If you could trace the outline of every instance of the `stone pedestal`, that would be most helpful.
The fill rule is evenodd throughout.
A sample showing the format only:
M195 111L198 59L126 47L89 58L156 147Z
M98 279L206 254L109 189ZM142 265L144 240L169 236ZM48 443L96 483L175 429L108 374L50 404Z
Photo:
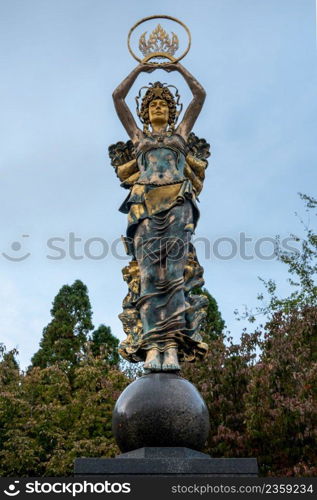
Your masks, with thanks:
M197 451L182 447L147 447L122 454L113 459L80 458L75 460L75 476L95 476L99 475L114 476L143 476L160 477L158 476L177 477L247 477L245 476L257 477L258 472L257 461L253 458L239 458L212 458L208 455Z
M174 373L168 373L160 372L147 375L141 377L129 385L120 396L115 406L113 414L113 432L120 450L126 452L144 447L185 447L197 450L202 450L208 437L210 427L208 410L204 401L197 389L189 381Z
M178 476L186 477L239 476L258 476L257 459L213 458L201 452L207 440L210 428L208 410L204 401L197 389L188 381L177 374L160 372L143 376L129 385L118 398L113 414L113 432L122 454L113 459L91 458L80 458L75 461L75 476L145 476L149 477Z

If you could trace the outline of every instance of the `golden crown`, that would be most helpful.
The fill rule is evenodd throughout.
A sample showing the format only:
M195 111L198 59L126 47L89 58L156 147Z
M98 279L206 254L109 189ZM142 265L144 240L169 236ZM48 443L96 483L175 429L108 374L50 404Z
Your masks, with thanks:
M139 63L147 63L155 65L163 65L167 62L151 62L152 59L168 59L168 61L177 62L183 58L189 51L191 43L191 38L190 31L184 23L173 17L165 15L157 15L144 18L137 22L130 30L128 36L128 47L131 54ZM133 51L130 42L131 36L136 28L145 22L154 20L155 19L166 19L174 22L181 26L185 30L187 37L187 46L183 53L179 56L175 57L175 53L179 48L179 37L173 32L169 35L165 29L159 23L147 37L147 30L140 36L138 48L143 56L143 58L138 57Z
M145 58L155 58L166 57L170 56L172 58L179 47L179 41L177 36L173 31L171 34L171 39L168 34L162 27L159 23L156 28L152 31L147 40L146 41L146 36L147 32L144 32L141 36L139 40L139 48Z

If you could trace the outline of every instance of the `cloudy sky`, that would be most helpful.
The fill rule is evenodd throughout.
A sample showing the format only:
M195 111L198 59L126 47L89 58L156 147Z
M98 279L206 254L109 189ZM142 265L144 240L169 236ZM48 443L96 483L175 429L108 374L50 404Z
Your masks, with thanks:
M126 290L121 278L121 269L125 263L123 250L116 240L125 232L126 218L117 209L126 195L115 176L107 156L108 144L128 139L114 111L111 95L113 90L136 64L126 48L126 36L131 26L142 17L159 13L178 17L189 26L192 34L192 48L182 63L198 78L208 92L205 107L193 131L211 143L213 151L200 203L201 217L196 233L198 253L205 270L206 286L217 300L223 316L234 337L239 339L242 325L234 320L233 310L247 304L254 308L257 294L262 288L257 276L276 278L282 294L287 293L285 268L272 257L272 239L277 233L286 238L289 232L302 232L294 211L305 214L297 192L316 195L316 59L316 17L314 0L165 0L155 0L2 0L0 8L0 89L1 103L0 126L1 223L0 256L1 275L0 288L0 342L19 349L21 366L25 367L38 347L43 327L49 322L51 302L62 285L80 279L88 286L96 327L101 323L109 324L117 337L124 337L118 317ZM180 75L159 70L154 75L141 75L132 89L128 102L134 109L134 98L140 86L158 78L178 85L185 106L191 97ZM54 243L63 251L52 250L48 241L52 238L61 238ZM104 256L107 243L113 249Z

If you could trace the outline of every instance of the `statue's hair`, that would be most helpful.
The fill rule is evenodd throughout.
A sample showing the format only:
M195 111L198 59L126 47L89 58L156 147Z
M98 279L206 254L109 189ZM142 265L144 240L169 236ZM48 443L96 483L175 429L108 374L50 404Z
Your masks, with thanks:
M140 112L139 114L142 119L143 123L150 125L149 112L149 105L153 100L157 99L161 99L166 101L169 109L169 114L168 121L169 125L173 125L176 120L177 111L175 98L169 88L160 82L156 82L149 87L142 99ZM159 93L159 89L161 90Z
M149 111L149 103L155 99L161 99L166 101L169 109L168 126L169 124L169 132L172 133L179 116L182 110L183 106L180 102L180 95L177 88L174 86L159 82L155 82L141 88L137 97L136 96L137 110L136 108L137 114L144 126L144 133L148 133L150 124ZM142 98L142 93L143 89L147 89L145 93ZM174 88L174 94L172 93L171 88ZM141 98L141 106L139 102Z

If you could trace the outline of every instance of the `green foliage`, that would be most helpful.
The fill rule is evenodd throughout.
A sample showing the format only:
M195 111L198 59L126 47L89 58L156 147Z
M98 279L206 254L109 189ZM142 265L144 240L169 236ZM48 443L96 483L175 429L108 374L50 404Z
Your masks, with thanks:
M222 334L225 327L225 323L218 308L218 305L214 297L210 294L206 288L195 288L190 292L194 295L204 295L208 299L208 303L206 312L207 314L201 325L201 330L203 333L204 341L207 342L212 339L214 340Z
M68 362L58 362L46 368L34 367L25 374L19 373L19 381L0 391L0 420L1 427L0 475L5 476L67 476L72 474L74 458L82 456L112 457L119 452L111 432L111 418L114 405L119 395L129 382L125 376L101 357L95 357L89 352L74 369L72 381L70 381L68 370Z
M273 279L265 283L270 301L259 309L266 317L265 324L250 332L243 331L240 342L234 343L232 338L223 333L224 324L216 302L204 288L194 292L206 294L209 302L206 320L203 326L204 340L210 347L205 362L185 364L182 374L196 385L208 405L211 424L211 432L205 451L215 457L257 457L262 475L285 476L317 476L317 307L316 300L317 234L306 226L306 238L301 241L301 251L295 254L285 254L279 250L279 259L287 265L293 290L288 298L279 298ZM0 476L66 476L71 474L75 457L81 456L110 457L118 453L111 431L111 416L115 401L133 377L140 375L138 365L135 371L119 370L116 348L118 343L107 326L102 325L92 333L91 312L86 287L78 281L71 287L63 287L54 301L52 312L53 319L44 331L40 349L33 359L33 365L26 374L21 373L15 358L15 350L7 352L0 344ZM305 195L301 195L309 212L316 209L317 201Z
M0 344L0 476L65 476L72 474L74 459L79 456L110 457L119 452L111 432L112 413L115 402L130 380L117 367L119 361L117 352L118 340L112 335L109 327L102 325L89 335L93 327L91 320L92 314L87 289L81 281L77 280L71 286L67 285L63 286L55 298L51 310L52 320L44 330L39 351L32 357L32 365L26 373L21 372L15 358L16 350L6 352L5 347Z
M13 348L10 352L6 352L6 348L3 343L0 343L0 387L4 387L9 385L14 382L16 382L19 378L19 366L15 358L17 354L17 350Z
M258 456L263 474L282 475L317 475L317 382L316 343L317 307L306 307L300 311L295 309L288 313L281 311L274 313L272 319L265 325L263 339L259 344L261 355L259 361L253 368L245 397L246 434L248 438L249 448L254 450L254 455Z
M195 384L205 400L210 414L211 430L206 452L216 457L250 456L250 452L245 445L245 410L244 397L249 383L250 373L255 362L256 356L257 336L250 336L244 332L240 344L233 343L232 338L222 335L210 341L207 356L202 364L187 364L184 371L191 382Z
M287 266L289 275L288 281L291 286L292 291L288 297L284 298L279 297L276 283L273 279L267 280L260 279L264 285L268 299L263 294L259 294L258 299L262 302L257 312L269 315L276 311L282 310L286 312L290 312L295 308L303 308L313 306L317 307L317 234L315 229L316 225L317 209L317 200L311 196L300 193L298 194L305 204L306 222L300 216L300 221L304 231L304 237L301 238L294 234L289 235L293 240L300 244L300 248L296 251L287 252L281 247L280 237L276 236L276 253L279 260ZM311 228L310 225L312 221L316 223Z
M18 365L15 359L15 355L17 354L16 350L12 350L7 353L4 344L0 344L0 450L2 450L6 439L6 427L7 423L12 421L13 417L15 417L15 402L19 402L20 384L20 373ZM1 451L0 452L1 457Z
M119 361L119 357L118 350L119 341L116 337L112 335L110 327L101 324L91 335L90 343L90 347L92 352L94 356L101 356L106 357L109 363L113 365L118 365Z
M262 303L257 312L266 315L266 323L251 333L243 332L240 343L234 345L231 338L221 335L209 341L209 351L205 363L185 366L184 373L199 389L206 401L209 409L212 429L206 451L213 456L238 457L254 456L258 459L261 475L290 476L316 476L317 472L317 292L316 284L317 265L317 234L305 224L305 238L301 240L300 252L287 253L282 251L277 237L278 257L282 263L286 264L290 275L289 281L293 289L289 297L280 298L274 279L264 282L269 300L265 305L263 293L259 297ZM316 216L317 200L301 194L311 219ZM256 318L247 311L246 315L252 323Z
M317 379L316 340L317 308L312 307L286 314L282 312L275 313L265 327L249 334L244 330L240 343L234 344L230 337L222 336L210 341L206 362L199 364L187 364L183 374L198 387L208 406L211 424L211 432L205 451L215 457L257 457L261 475L286 476L317 476Z
M92 313L87 288L80 280L76 280L72 285L64 285L60 290L54 300L51 312L53 319L43 330L43 336L40 342L40 348L35 354L32 359L32 367L37 366L44 368L51 366L60 361L68 362L69 370L78 364L80 355L87 340L88 332L94 328L91 321Z

